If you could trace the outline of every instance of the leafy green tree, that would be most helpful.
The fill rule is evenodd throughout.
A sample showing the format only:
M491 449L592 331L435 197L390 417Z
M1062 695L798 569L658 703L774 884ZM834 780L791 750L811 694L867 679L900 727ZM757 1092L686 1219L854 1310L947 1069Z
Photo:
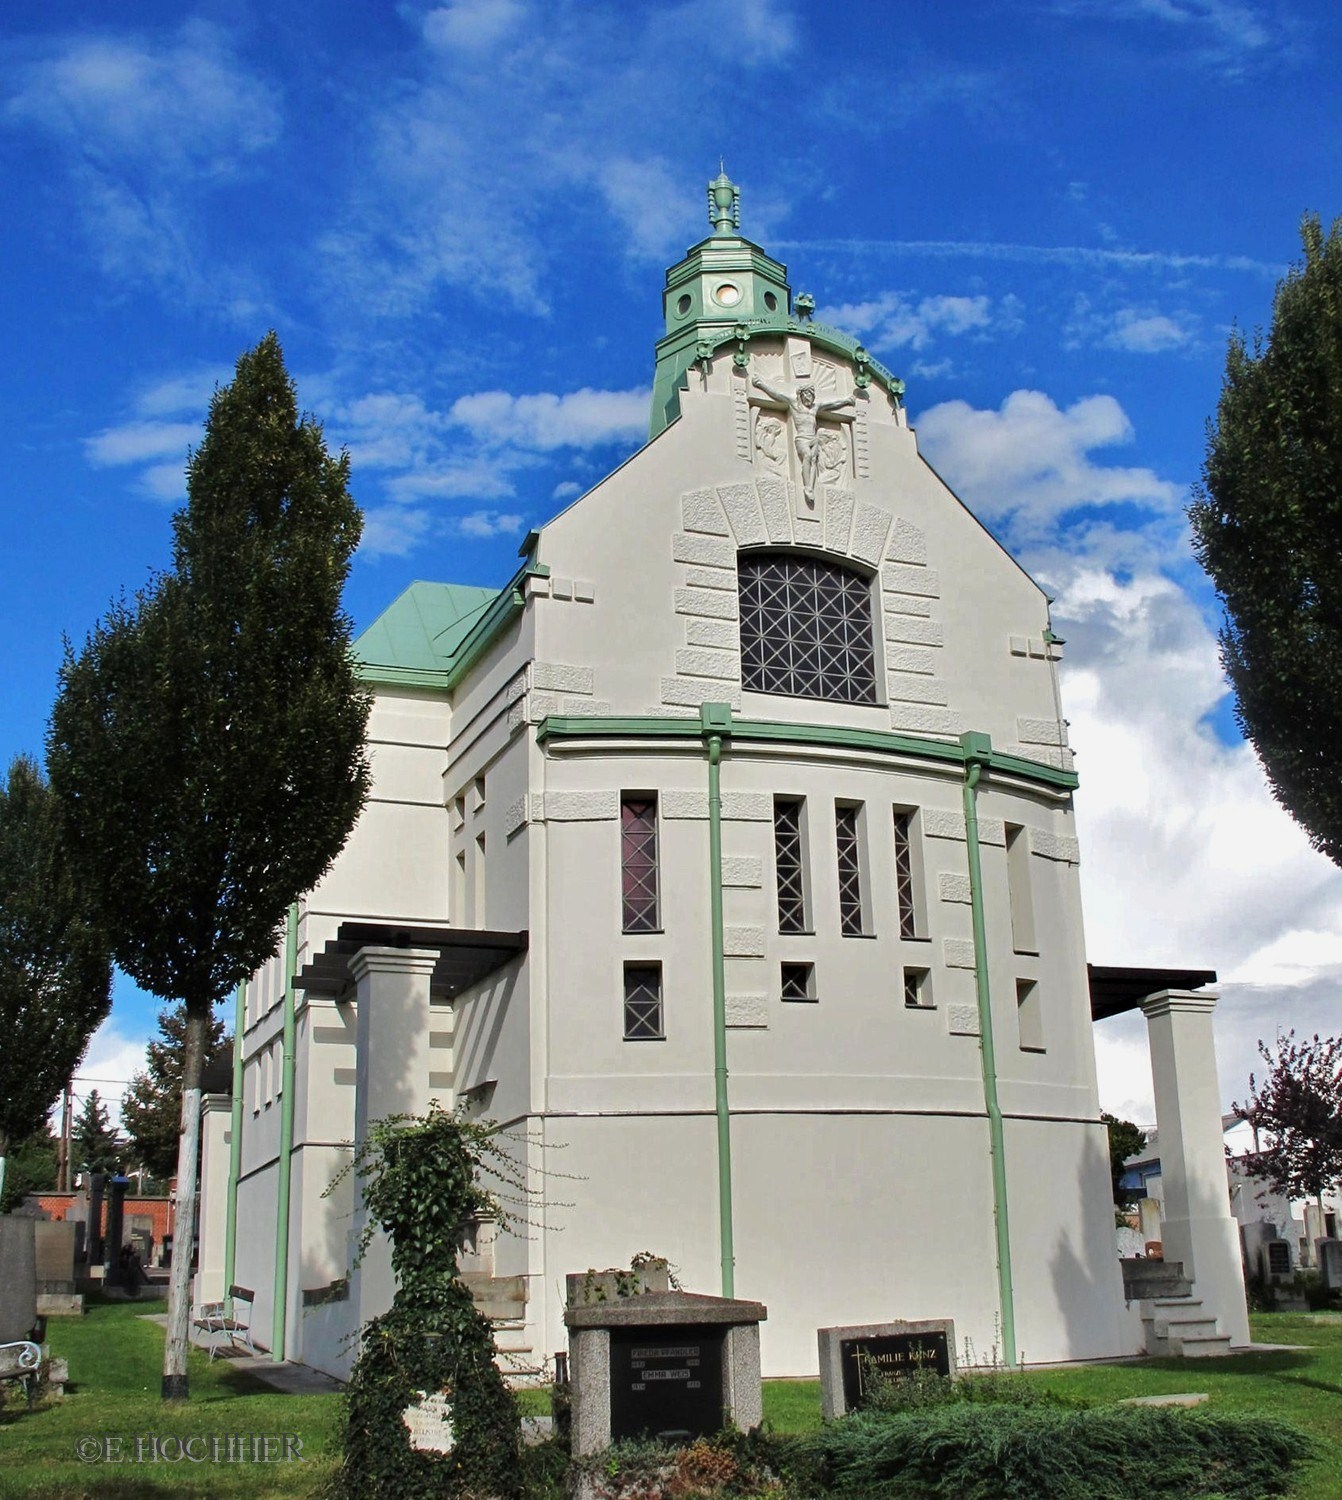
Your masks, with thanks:
M47 747L51 781L64 806L71 845L90 875L117 961L143 988L184 1007L182 1131L178 1156L177 1222L190 1225L195 1214L200 1082L213 1007L276 950L288 906L321 877L344 843L367 795L368 771L362 748L369 701L357 680L341 593L363 521L348 489L348 456L330 457L318 424L302 417L273 332L239 359L233 383L215 392L202 442L187 464L188 503L174 518L173 570L134 598L115 605L78 653L67 649ZM165 1398L185 1398L190 1257L179 1254L173 1260L163 1389Z
M97 1090L93 1089L72 1126L72 1150L75 1167L97 1173L115 1174L121 1171L127 1156L127 1143L111 1125L108 1111Z
M106 943L93 920L66 849L58 804L35 761L20 755L12 763L0 792L0 1187L2 1192L10 1143L37 1132L82 1058L89 1039L109 1010L111 970Z
M1146 1132L1131 1121L1123 1120L1106 1112L1100 1116L1108 1131L1110 1162L1113 1197L1116 1205L1123 1206L1133 1195L1119 1185L1126 1160L1145 1148L1147 1139Z
M1322 1213L1322 1194L1342 1185L1342 1038L1318 1037L1297 1043L1292 1029L1270 1046L1260 1039L1257 1049L1269 1068L1261 1082L1251 1073L1249 1100L1234 1104L1233 1111L1252 1126L1256 1148L1244 1161L1249 1174L1267 1180L1281 1193L1292 1199L1314 1197Z
M184 1005L178 1005L161 1012L158 1023L160 1039L149 1042L147 1070L134 1075L121 1102L121 1116L137 1161L157 1178L169 1178L175 1170L179 1145L181 1100L187 1018ZM206 1078L231 1059L231 1041L220 1018L211 1013L201 1074Z
M58 1141L44 1120L36 1131L12 1144L7 1164L3 1190L0 1194L0 1213L9 1213L19 1206L27 1195L55 1191L58 1179Z
M1306 217L1301 228L1306 260L1277 287L1271 331L1249 352L1242 333L1232 333L1216 421L1211 427L1202 483L1189 510L1197 557L1212 578L1226 613L1221 638L1222 662L1235 693L1240 727L1258 751L1275 796L1306 831L1314 847L1342 864L1342 784L1333 765L1332 747L1342 727L1342 418L1342 220L1325 237L1318 217Z

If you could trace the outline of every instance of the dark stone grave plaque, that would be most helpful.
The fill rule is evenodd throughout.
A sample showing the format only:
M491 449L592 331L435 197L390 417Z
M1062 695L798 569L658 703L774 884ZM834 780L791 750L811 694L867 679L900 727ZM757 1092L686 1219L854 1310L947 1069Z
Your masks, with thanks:
M725 1327L709 1325L669 1325L610 1329L610 1440L652 1436L683 1443L718 1432L724 1424L722 1369Z
M874 1364L885 1377L896 1378L930 1370L943 1377L951 1374L950 1354L946 1331L940 1329L913 1333L899 1333L840 1340L840 1352L845 1408L851 1412L865 1405L865 1363Z
M1267 1241L1266 1246L1268 1261L1268 1271L1270 1276L1290 1276L1290 1259L1289 1246L1285 1240Z

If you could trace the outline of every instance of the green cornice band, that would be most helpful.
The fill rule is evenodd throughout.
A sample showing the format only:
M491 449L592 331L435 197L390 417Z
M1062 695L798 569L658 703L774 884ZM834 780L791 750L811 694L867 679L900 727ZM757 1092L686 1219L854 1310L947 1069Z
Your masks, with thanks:
M987 735L976 736L972 758L964 744L886 731L738 719L732 716L730 733L735 742L773 743L843 750L859 750L961 767L971 758L988 770L1058 790L1073 791L1078 785L1077 774L991 749ZM568 739L672 739L699 740L703 732L699 720L646 717L585 717L549 716L537 726L538 743Z

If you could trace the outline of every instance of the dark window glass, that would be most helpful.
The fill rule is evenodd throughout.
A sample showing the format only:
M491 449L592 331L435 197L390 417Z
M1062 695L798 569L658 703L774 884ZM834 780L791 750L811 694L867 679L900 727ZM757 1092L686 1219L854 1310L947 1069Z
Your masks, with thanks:
M876 703L875 661L870 583L864 577L836 565L804 557L746 554L739 558L738 569L743 686L748 690L855 703Z
M802 803L798 801L778 801L774 807L776 867L779 932L793 933L806 931L803 840L802 833Z
M896 811L894 815L894 842L896 886L900 933L902 938L915 938L916 930L910 839L911 813Z
M663 1039L662 992L660 965L626 965L624 971L624 1036L626 1040Z
M930 974L926 969L905 968L903 972L904 1000L906 1008L928 1008L931 1003L928 987Z
M814 990L814 965L809 963L782 963L781 968L781 1000L793 1002L813 1002L816 998Z
M621 805L622 867L622 909L623 931L632 933L658 931L657 806L655 797L624 798Z
M863 935L863 923L859 837L859 809L851 806L837 806L836 811L836 842L841 928L844 935Z

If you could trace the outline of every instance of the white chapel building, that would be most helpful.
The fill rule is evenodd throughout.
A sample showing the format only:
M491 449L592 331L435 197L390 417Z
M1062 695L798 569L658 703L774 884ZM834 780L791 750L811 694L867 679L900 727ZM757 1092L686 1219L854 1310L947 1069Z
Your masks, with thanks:
M564 1275L665 1255L688 1290L761 1300L764 1375L815 1375L818 1327L949 1316L977 1354L1031 1363L1137 1353L1143 1332L1121 1276L1091 1033L1097 988L1083 940L1072 769L1047 597L920 456L898 380L849 336L814 319L780 264L738 233L737 191L723 174L709 187L711 234L667 272L648 444L525 541L519 571L499 590L414 582L356 642L374 701L369 731L374 793L331 873L298 905L284 949L244 987L240 1107L207 1098L198 1296L251 1288L257 1343L340 1376L349 1372L358 1327L391 1299L385 1250L351 1272L360 1209L350 1178L326 1193L369 1121L441 1103L502 1125L531 1169L536 1199L516 1234L483 1227L465 1263L503 1349L525 1368L564 1348ZM1108 969L1097 1015L1144 1001L1151 1027L1168 1196L1165 1239L1234 1343L1248 1341L1236 1244L1225 1192L1208 993L1178 987L1179 976ZM236 1233L224 1250L231 1177L236 1179Z

